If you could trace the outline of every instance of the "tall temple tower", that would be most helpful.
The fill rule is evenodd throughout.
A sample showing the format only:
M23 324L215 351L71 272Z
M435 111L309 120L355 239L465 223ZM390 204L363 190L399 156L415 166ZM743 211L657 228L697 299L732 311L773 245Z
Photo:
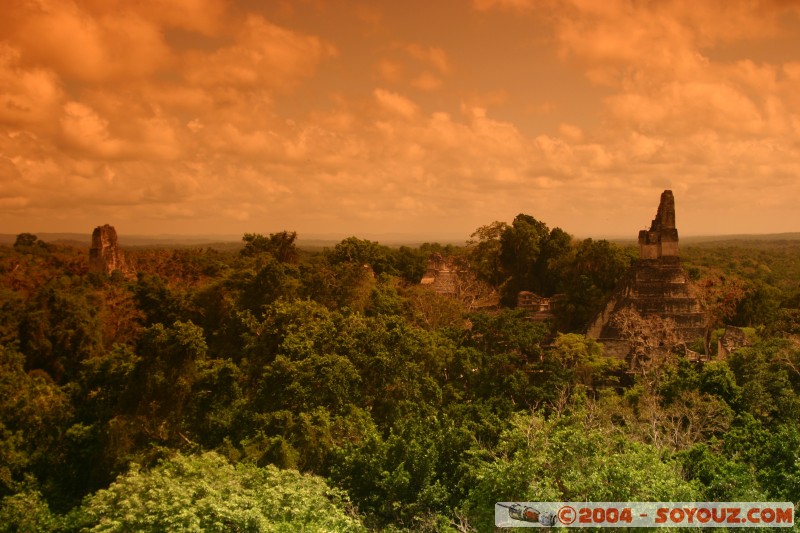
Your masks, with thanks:
M115 228L107 224L94 228L92 236L92 242L89 255L89 268L91 272L101 273L109 275L115 270L119 270L124 274L128 273L128 269L125 262L123 253L119 248L117 234Z
M660 201L656 216L652 222L649 230L640 230L638 238L641 259L659 259L663 257L678 257L678 232L676 227L675 202L672 190L665 190L661 195Z
M622 340L619 328L614 325L613 317L625 309L632 309L644 318L655 317L673 320L678 341L690 342L704 334L704 315L698 302L691 292L688 276L680 263L675 211L675 201L672 191L666 190L662 193L656 215L649 230L641 230L639 234L640 258L631 268L623 282L587 329L587 335L611 345Z

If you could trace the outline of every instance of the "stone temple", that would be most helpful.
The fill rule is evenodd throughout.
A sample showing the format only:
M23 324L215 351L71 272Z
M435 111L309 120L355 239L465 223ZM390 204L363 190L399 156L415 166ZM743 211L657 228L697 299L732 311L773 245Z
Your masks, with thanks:
M114 227L107 224L96 227L93 232L89 258L89 268L91 272L101 273L109 275L117 269L124 274L128 273L128 269L121 251L118 245L118 239L116 231Z
M687 274L680 264L678 231L676 227L675 202L672 191L667 190L662 193L656 216L649 230L640 230L638 238L641 257L632 267L621 284L601 311L589 326L586 334L603 342L614 351L620 351L611 346L622 341L623 335L613 318L623 310L632 309L645 319L653 317L670 320L674 323L677 342L690 342L704 335L704 315L697 299L693 296Z

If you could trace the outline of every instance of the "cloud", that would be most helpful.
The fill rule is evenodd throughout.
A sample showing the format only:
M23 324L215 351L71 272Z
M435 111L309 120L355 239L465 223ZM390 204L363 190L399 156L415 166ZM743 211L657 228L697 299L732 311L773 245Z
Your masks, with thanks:
M429 73L424 73L419 76L410 82L412 86L420 90L427 91L432 91L441 88L443 84L443 80Z
M37 65L47 65L63 76L85 81L97 82L105 80L147 76L170 64L170 51L157 24L129 10L108 13L95 17L81 5L69 0L59 1L43 0L39 2L20 4L16 10L10 10L4 31L8 32L22 51L25 60Z
M391 57L382 57L377 63L377 71L381 79L392 84L407 84L415 89L423 91L434 91L442 88L444 84L444 77L451 75L453 70L449 56L443 48L436 46L428 46L417 43L395 43L388 52Z
M178 28L210 36L218 35L226 22L226 0L140 0L132 5L124 0L118 0L124 7L136 9L142 16L157 21L165 26ZM108 4L113 2L102 2Z
M60 105L63 95L58 77L49 70L38 68L25 68L19 64L20 56L19 51L9 46L0 43L0 124L15 126L26 126L39 125L47 128L47 122Z
M493 9L507 9L519 11L527 11L533 9L535 4L534 0L472 0L472 4L473 8L479 11L485 11Z
M69 146L93 155L105 158L114 158L121 154L122 142L117 139L112 138L108 130L108 121L99 116L94 110L87 106L78 102L67 102L64 107L64 113L61 119L61 126L64 139Z
M381 107L393 113L409 118L414 116L418 111L418 106L411 100L399 94L378 88L373 91L373 95Z
M257 15L249 15L238 31L233 44L218 50L209 55L201 52L188 53L185 66L185 76L190 83L205 86L228 86L251 87L258 86L284 90L292 88L300 80L311 76L319 62L337 54L336 48L315 36L304 35L278 26Z
M382 79L391 83L400 83L405 77L405 68L402 63L385 58L384 58L379 61L377 66L379 74Z
M397 18L382 6L369 8L370 31L361 31L364 12L333 11L272 8L213 0L67 1L15 2L0 26L0 219L6 227L43 220L92 228L100 216L125 220L137 231L267 231L287 228L303 231L444 231L466 235L477 226L526 212L569 231L632 234L649 221L660 189L674 188L685 224L727 230L750 217L766 226L770 218L757 206L768 206L778 221L790 220L800 188L800 58L790 49L772 50L797 34L781 2L633 2L477 0L440 9L458 28L442 27L437 9ZM508 42L518 46L519 55L508 55Z
M450 62L447 54L442 48L433 46L424 46L414 43L405 45L406 51L413 57L436 68L442 74L446 74L450 72Z

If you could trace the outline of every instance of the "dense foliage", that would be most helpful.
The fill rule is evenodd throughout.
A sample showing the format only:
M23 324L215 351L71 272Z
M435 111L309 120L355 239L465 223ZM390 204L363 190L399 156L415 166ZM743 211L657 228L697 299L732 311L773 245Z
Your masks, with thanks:
M700 246L687 250L685 262L699 286L709 287L709 318L746 327L752 344L726 358L698 364L674 353L660 353L639 370L605 353L603 346L581 331L623 277L635 254L608 241L578 240L525 214L508 224L498 222L478 229L466 248L439 245L393 248L353 237L319 253L297 249L295 233L245 234L242 251L207 249L128 249L125 256L137 273L90 274L87 250L42 242L26 233L0 254L0 531L356 531L360 530L491 531L495 501L640 500L800 501L800 322L800 245ZM455 297L442 296L418 284L432 253L452 258L460 266ZM521 289L561 299L554 319L542 324L514 307Z

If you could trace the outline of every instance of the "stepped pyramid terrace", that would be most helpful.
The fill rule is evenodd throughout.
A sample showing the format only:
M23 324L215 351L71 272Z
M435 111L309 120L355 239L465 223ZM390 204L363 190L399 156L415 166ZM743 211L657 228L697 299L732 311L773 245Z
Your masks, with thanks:
M679 242L675 211L675 201L672 191L666 189L661 196L656 216L653 220L649 229L640 231L638 237L640 257L629 271L625 279L587 329L587 335L604 343L609 352L624 356L630 348L631 336L625 329L626 318L634 317L648 321L656 328L670 330L669 338L665 338L664 344L675 344L688 343L704 335L704 315L698 301L692 294L688 275L681 265L679 257Z

